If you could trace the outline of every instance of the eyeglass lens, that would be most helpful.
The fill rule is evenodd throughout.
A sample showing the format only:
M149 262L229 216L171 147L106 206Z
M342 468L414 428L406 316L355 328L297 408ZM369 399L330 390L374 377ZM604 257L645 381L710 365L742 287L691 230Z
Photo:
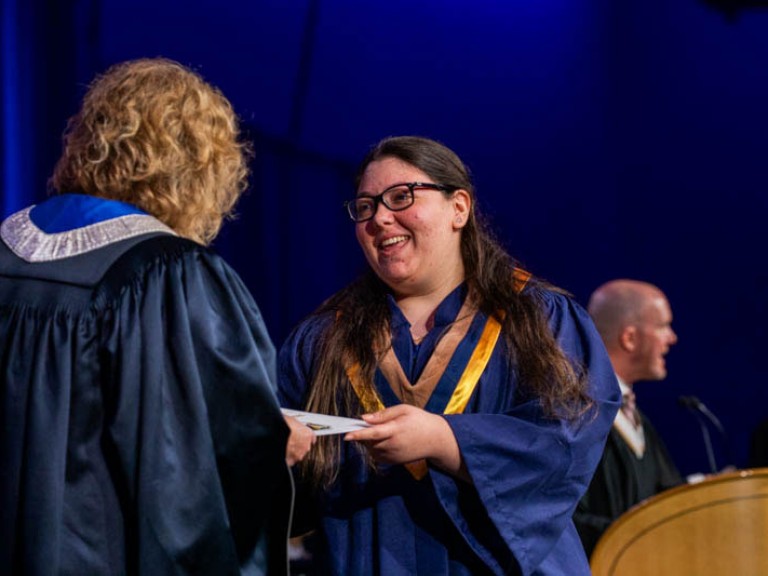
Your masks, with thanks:
M373 217L379 202L383 203L386 207L392 211L398 211L406 209L414 203L413 185L405 184L390 187L379 195L373 197L363 196L355 199L348 204L348 208L351 218L358 222L367 220Z

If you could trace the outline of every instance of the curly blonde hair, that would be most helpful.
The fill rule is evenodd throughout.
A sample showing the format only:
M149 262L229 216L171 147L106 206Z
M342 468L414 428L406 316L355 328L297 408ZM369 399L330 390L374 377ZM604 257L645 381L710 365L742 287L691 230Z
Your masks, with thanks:
M250 144L242 141L237 117L229 101L218 89L205 82L201 76L175 61L163 58L153 58L124 62L113 66L93 81L84 97L80 111L69 120L64 136L64 148L51 179L51 186L59 193L75 192L131 203L162 221L182 236L204 244L210 243L217 234L225 217L230 217L238 199L247 187L248 165L252 152Z

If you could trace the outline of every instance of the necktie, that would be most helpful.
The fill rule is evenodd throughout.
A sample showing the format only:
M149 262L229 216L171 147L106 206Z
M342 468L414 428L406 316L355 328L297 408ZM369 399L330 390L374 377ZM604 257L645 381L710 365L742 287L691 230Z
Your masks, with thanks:
M622 395L622 403L621 410L636 429L640 426L640 420L636 406L636 400L634 392L628 391Z

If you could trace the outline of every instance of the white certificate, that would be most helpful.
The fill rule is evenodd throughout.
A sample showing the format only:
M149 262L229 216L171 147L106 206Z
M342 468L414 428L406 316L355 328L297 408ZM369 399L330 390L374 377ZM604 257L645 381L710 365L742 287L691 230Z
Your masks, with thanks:
M281 408L282 414L295 418L300 422L312 429L316 436L336 434L341 434L364 428L371 426L363 420L351 418L327 415L291 409Z

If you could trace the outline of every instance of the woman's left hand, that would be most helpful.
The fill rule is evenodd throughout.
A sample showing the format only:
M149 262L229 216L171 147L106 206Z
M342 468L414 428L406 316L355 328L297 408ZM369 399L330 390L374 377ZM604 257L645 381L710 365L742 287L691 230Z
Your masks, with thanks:
M403 464L427 458L432 463L450 473L459 474L462 462L458 444L449 425L443 417L409 405L402 404L370 414L366 414L361 417L372 426L348 433L343 438L347 441L357 441L362 443L376 461L389 464Z
M316 439L314 432L304 424L291 416L283 415L284 419L290 430L290 434L288 440L286 448L286 462L288 466L292 466L301 461L309 452Z

